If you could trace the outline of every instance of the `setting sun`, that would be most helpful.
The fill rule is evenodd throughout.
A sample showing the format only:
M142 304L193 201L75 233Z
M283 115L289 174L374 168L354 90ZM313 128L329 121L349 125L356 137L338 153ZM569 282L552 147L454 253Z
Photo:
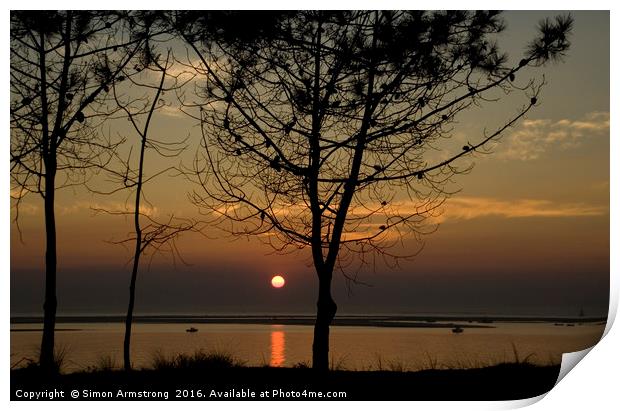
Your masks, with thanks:
M271 279L271 283L274 288L282 288L285 284L285 280L282 276L278 275L276 275Z

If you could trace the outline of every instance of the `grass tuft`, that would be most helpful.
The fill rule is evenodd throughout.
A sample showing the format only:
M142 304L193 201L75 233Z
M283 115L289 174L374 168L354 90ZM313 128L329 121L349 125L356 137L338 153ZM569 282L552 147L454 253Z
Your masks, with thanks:
M330 364L329 369L332 371L343 371L348 369L346 363L347 365L347 355L343 355L345 356L340 356L337 360L333 357L330 358Z
M107 372L112 371L118 369L118 365L114 356L107 354L99 356L95 365L87 367L86 372Z
M523 358L520 358L519 353L514 342L511 342L514 358L514 363L517 364L522 365L527 364L527 365L531 364L530 362L530 358L534 357L536 353L531 353L527 355Z
M214 369L223 369L241 367L245 364L228 352L220 351L207 351L199 350L191 354L182 353L168 356L160 352L156 352L152 361L152 368L156 370L165 370L178 369L191 370Z
M301 361L292 365L292 368L297 369L307 369L311 368L311 366L310 362L306 361Z

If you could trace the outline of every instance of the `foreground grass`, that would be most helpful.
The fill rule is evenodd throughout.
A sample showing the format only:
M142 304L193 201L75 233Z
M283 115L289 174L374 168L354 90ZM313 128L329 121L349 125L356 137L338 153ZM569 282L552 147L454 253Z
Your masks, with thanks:
M465 358L447 363L441 363L432 353L426 352L424 360L415 364L409 363L401 359L384 358L380 353L376 352L369 363L359 368L349 366L347 356L331 357L329 367L333 371L385 371L404 372L428 370L446 370L488 368L500 364L523 365L536 365L531 362L536 357L535 353L521 354L515 344L511 343L512 355L507 354L489 361L483 361ZM199 349L191 353L185 353L167 354L162 351L157 351L153 354L149 365L139 369L151 369L159 371L178 369L188 370L203 369L217 369L239 367L243 367L247 365L246 361L240 359L231 352L221 347L209 350ZM71 364L72 372L86 371L91 372L119 370L123 366L114 356L107 354L102 354L91 365L83 366L81 370L75 370L75 363ZM55 350L52 372L58 374L64 372L72 362L67 360L70 350L68 346L60 346ZM39 367L36 358L24 358L12 363L11 369L26 368L34 369ZM546 362L537 360L536 364L540 366L556 366L557 362L550 356ZM311 368L311 363L307 361L292 364L292 368ZM268 363L263 356L262 367L270 367Z
M181 353L168 356L160 352L156 353L152 361L152 369L156 371L161 371L179 369L190 371L197 370L201 370L224 369L244 366L246 363L238 359L230 353L223 351L207 351L199 350L191 354Z
M334 370L318 372L301 363L293 367L247 366L229 353L198 351L192 354L154 355L151 367L127 372L114 367L114 361L108 358L101 360L99 365L80 372L43 374L36 364L11 371L12 396L17 389L32 390L48 389L113 391L121 389L134 391L157 390L170 392L170 399L193 399L175 397L177 390L200 390L204 393L238 390L296 392L310 391L319 392L345 392L347 400L503 400L529 398L549 391L556 382L560 366L538 366L521 359L511 362L477 368L430 369L419 371L404 371L402 366L390 365L388 370ZM302 397L268 398L270 399L309 399Z

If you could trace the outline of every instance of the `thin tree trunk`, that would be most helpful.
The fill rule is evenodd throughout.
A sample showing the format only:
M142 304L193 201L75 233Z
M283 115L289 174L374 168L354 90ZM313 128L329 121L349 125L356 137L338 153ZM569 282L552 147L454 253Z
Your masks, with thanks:
M140 205L142 185L144 158L146 143L146 133L142 138L138 174L138 180L136 188L136 193L134 215L134 226L136 237L135 247L132 271L129 290L129 300L125 324L124 348L124 368L127 372L131 370L131 359L130 351L133 314L135 302L135 291L140 258L142 250L142 232L140 226Z
M42 341L41 343L39 364L44 371L54 371L54 343L55 321L57 307L56 286L57 271L56 238L55 211L54 206L55 182L55 166L46 171L44 204L46 237L45 278L45 298L43 308L44 312Z
M334 318L337 311L337 306L331 295L331 273L323 272L319 274L319 294L317 304L317 311L314 329L313 352L313 360L312 365L313 369L326 372L329 368L329 344L330 326Z
M123 347L124 351L124 368L127 372L131 370L131 362L130 349L133 314L135 302L135 290L139 264L141 239L136 242L136 247L129 290L129 300L125 324L125 328L124 343ZM136 232L139 232L139 225L137 228Z
M130 351L133 314L135 303L135 293L140 257L144 247L140 222L140 211L141 195L143 184L143 175L145 155L149 126L158 101L164 86L169 55L168 56L165 67L158 66L162 69L162 74L158 89L154 97L142 132L136 129L140 135L141 139L140 153L139 160L134 213L134 226L136 239L132 271L129 290L129 300L125 324L124 349L124 368L127 372L131 370L131 356Z

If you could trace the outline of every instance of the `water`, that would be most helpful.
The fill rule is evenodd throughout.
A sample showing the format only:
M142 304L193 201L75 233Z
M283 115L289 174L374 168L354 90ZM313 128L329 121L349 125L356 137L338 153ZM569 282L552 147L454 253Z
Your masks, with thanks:
M474 367L515 360L513 344L521 361L527 357L529 361L539 364L560 363L562 353L585 349L599 341L605 325L587 323L571 327L542 323L495 323L493 328L466 328L462 334L453 334L449 328L424 328L349 326L335 326L331 328L331 367L354 370L377 369L414 370L435 367ZM134 368L150 367L156 354L192 353L200 349L230 353L248 365L290 366L300 363L310 364L313 327L304 325L223 324L139 324L133 326L132 357ZM120 323L59 323L56 335L57 347L65 352L64 371L69 372L97 365L105 358L112 358L119 367L122 363L122 349L124 326ZM24 364L24 358L36 358L41 336L40 324L13 324L11 330L11 365ZM184 331L192 326L199 332L191 333Z

